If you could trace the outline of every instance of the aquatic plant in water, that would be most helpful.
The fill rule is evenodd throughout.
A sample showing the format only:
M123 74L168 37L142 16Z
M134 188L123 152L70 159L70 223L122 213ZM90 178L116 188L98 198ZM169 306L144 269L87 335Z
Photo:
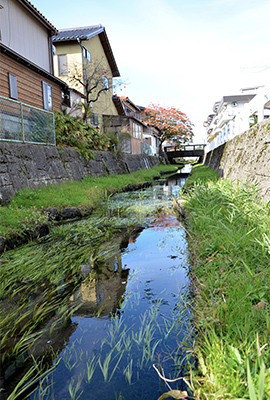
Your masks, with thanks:
M122 250L118 243L110 239L118 235L128 241L129 236L135 233L141 222L139 214L143 215L143 207L148 212L141 203L139 213L131 214L131 209L118 208L116 215L110 210L110 217L108 221L108 214L94 216L90 219L71 225L62 226L53 230L50 237L39 240L37 245L25 246L24 252L10 252L7 256L9 273L18 270L18 277L9 280L7 274L1 290L3 295L7 296L15 292L15 285L23 281L26 288L30 285L37 288L37 293L42 301L33 303L36 324L42 324L42 316L53 317L50 325L50 335L53 339L54 332L60 328L62 322L66 326L71 323L81 304L76 290L83 281L90 280L90 276L94 279L98 276L95 267L111 259ZM106 384L125 381L129 385L140 379L140 371L148 371L152 369L152 365L161 346L170 356L174 350L170 346L170 340L177 344L177 323L164 323L163 319L159 314L159 309L162 303L162 299L155 298L150 309L135 315L133 323L127 322L123 314L113 314L104 325L106 329L103 336L94 344L91 358L85 353L83 345L87 333L82 330L80 341L74 341L66 346L65 350L57 359L62 372L71 378L67 389L71 398L79 397L84 398L90 384L96 386L96 380L101 374ZM120 308L127 310L137 310L143 300L139 290L125 296ZM41 397L46 398L44 386L49 382L43 378L43 384L37 389ZM82 275L82 265L86 265L89 273L86 277ZM48 392L52 393L55 385L49 384ZM75 371L81 371L80 379L75 375ZM134 196L134 211L136 211L136 201ZM146 201L142 193L140 201ZM25 297L22 301L22 305L27 303ZM148 221L152 221L153 217L149 217ZM133 278L137 275L135 271Z

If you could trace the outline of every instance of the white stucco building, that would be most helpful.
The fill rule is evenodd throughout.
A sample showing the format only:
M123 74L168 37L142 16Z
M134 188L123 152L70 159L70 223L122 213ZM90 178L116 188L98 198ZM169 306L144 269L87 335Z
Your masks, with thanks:
M270 116L270 111L267 90L265 86L241 89L240 94L228 96L223 96L221 100L214 103L213 109L213 113L209 115L204 123L204 126L207 130L208 139L212 140L205 149L205 152L208 152L247 130L255 123L260 122Z

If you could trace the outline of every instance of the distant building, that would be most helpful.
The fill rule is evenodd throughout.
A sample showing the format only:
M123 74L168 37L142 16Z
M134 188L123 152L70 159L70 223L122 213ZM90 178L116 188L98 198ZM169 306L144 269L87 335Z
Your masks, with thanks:
M121 151L133 154L140 154L157 155L159 147L158 130L154 127L149 125L142 121L142 117L143 107L138 106L127 97L122 97L114 96L113 99L118 112L118 116L104 116L104 128L106 132L114 133L120 139L121 145Z
M270 106L266 90L264 86L242 89L241 90L241 94L228 96L223 96L221 100L214 103L213 112L208 115L207 119L204 123L205 129L206 127L209 144L205 150L207 152L221 145L227 141L249 129L254 124L261 121L270 116Z
M119 72L108 38L104 27L99 25L85 27L62 29L53 37L53 43L56 49L54 57L54 70L56 76L66 82L73 91L73 98L75 93L81 93L86 104L90 103L89 109L90 121L94 126L99 127L102 131L103 115L118 115L115 105L112 98L113 90L113 78L121 76ZM67 105L69 111L74 112L74 102L70 96L70 101ZM79 101L78 95L75 103Z

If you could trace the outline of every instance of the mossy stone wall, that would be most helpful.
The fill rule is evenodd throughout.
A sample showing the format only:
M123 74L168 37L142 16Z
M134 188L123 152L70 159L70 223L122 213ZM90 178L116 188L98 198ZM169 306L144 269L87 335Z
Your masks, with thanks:
M52 146L48 146L2 141L0 144L0 203L5 203L19 190L25 188L33 188L49 184L56 184L67 181L81 180L85 176L99 177L108 174L118 174L131 173L138 170L159 165L161 161L160 158L144 155L140 155L120 154L108 152L93 152L95 158L87 160L74 149L70 148L59 148Z
M230 141L206 154L204 158L204 164L209 166L211 168L218 171L219 175L226 179L230 179L235 182L244 182L248 181L253 183L257 182L260 189L260 192L265 201L270 201L270 121L266 120L256 125L249 130L238 136L237 136Z

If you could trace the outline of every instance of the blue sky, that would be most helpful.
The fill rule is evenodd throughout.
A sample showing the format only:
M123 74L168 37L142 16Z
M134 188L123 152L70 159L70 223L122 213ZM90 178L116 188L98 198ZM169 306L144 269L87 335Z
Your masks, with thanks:
M202 142L205 138L205 131L202 125L204 121L211 112L213 104L225 95L237 94L240 88L270 83L270 0L264 0L106 0L32 0L32 2L57 29L101 24L105 27L122 79L129 84L119 94L128 96L134 103L145 106L154 101L167 106L175 106L185 113L195 125L195 142Z

